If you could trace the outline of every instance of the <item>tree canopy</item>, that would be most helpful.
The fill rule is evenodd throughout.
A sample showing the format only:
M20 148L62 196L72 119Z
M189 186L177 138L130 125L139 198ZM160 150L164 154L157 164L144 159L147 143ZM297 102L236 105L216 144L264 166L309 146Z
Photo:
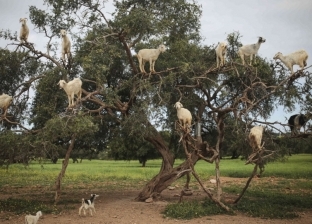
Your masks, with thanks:
M247 139L248 130L255 125L267 125L267 130L264 139L266 147L275 158L285 155L288 149L278 141L274 140L278 134L286 134L285 128L278 129L267 120L279 104L291 112L297 104L305 111L309 111L311 79L307 70L290 75L282 64L275 64L257 56L252 66L243 66L236 52L241 45L239 31L227 35L228 46L227 63L220 69L216 67L214 47L216 43L210 46L202 45L200 17L202 13L201 7L196 1L178 0L170 1L160 0L134 0L114 1L115 10L110 16L105 13L105 1L89 0L44 0L48 10L42 10L33 5L29 7L29 18L36 31L45 35L41 41L47 44L46 52L39 51L36 47L37 43L19 42L16 35L9 31L1 31L0 37L11 40L15 50L1 49L0 55L2 75L0 85L2 91L14 96L14 103L9 110L12 116L2 117L1 136L7 149L17 147L12 138L20 138L25 148L34 155L53 154L65 147L67 151L59 181L64 173L72 150L100 151L118 148L110 153L116 157L123 151L129 160L134 154L130 151L143 150L136 155L141 156L149 150L153 150L164 160L159 173L144 187L136 200L144 200L159 193L176 180L190 171L197 177L192 168L199 159L205 159L209 162L215 162L218 170L220 156L223 154L244 155L246 159L251 152ZM156 73L141 74L135 54L142 48L154 49L163 43L168 49L158 57L155 66ZM83 98L74 108L67 108L66 93L56 85L61 78L67 81L79 76L83 82ZM194 124L190 131L181 129L176 121L176 111L173 106L178 100L192 112ZM72 57L65 61L60 59L60 46L56 43L61 29L66 29L72 42ZM187 158L182 164L174 166L174 160L181 154ZM30 90L34 90L34 98L28 106ZM10 131L18 130L23 135L14 135ZM2 157L3 161L10 157L9 153ZM25 153L25 158L29 158L29 154ZM13 125L5 127L5 123ZM22 124L28 122L28 127Z

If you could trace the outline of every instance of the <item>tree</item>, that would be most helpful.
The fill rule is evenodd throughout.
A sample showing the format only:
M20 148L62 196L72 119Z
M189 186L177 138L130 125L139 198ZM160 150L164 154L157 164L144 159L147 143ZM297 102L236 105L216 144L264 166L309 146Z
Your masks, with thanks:
M308 72L295 73L292 77L287 75L282 67L272 65L264 59L257 57L257 62L251 67L242 65L235 53L240 45L238 33L229 34L228 41L230 45L228 63L218 71L215 65L215 55L213 46L202 46L199 32L200 24L201 7L194 1L177 0L173 1L148 1L128 0L114 2L116 9L111 18L107 19L103 4L97 1L75 0L45 0L51 11L42 11L33 6L30 7L30 19L38 31L45 34L48 45L47 53L36 50L35 45L30 43L18 43L15 36L3 31L0 36L14 40L13 45L25 51L21 64L34 59L44 64L43 74L34 76L26 83L30 85L38 79L37 89L32 109L32 123L35 127L29 132L36 133L36 143L54 147L67 146L67 151L62 169L56 183L57 187L55 202L60 198L60 183L66 169L71 152L78 140L88 135L93 145L104 149L109 141L113 142L114 137L120 138L119 130L151 143L163 160L159 173L147 183L136 198L140 201L155 197L176 180L192 173L209 197L222 207L228 210L227 206L221 203L220 171L219 167L221 151L227 151L225 141L227 130L240 137L244 136L254 124L266 124L273 129L273 124L266 121L275 108L276 102L291 110L298 99L306 98L310 100L309 89L311 84ZM145 76L138 72L138 64L133 54L142 48L154 48L163 42L169 50L159 56L155 66L157 72ZM79 75L83 80L83 94L82 103L73 108L65 109L66 105L64 92L58 90L55 85L59 79L69 80ZM201 159L215 164L218 192L215 198L209 190L205 189L194 169L196 162ZM61 29L70 30L73 46L73 57L68 61L60 61L53 42ZM182 128L176 122L176 112L173 107L174 102L181 101L192 112L196 128L195 137L192 136L193 132ZM250 162L255 164L254 170L272 155L276 155L276 150L268 149L254 156ZM184 151L185 161L174 167L175 155L178 151L178 144ZM171 131L170 141L164 139L158 128ZM305 77L305 84L301 87L294 81ZM202 139L212 133L215 138ZM51 136L58 132L57 138ZM187 177L186 190L189 186Z
M138 159L144 168L145 167L147 160L159 158L159 155L152 144L137 136L140 136L140 134L136 134L134 133L130 135L127 129L119 129L114 131L114 135L111 139L108 146L109 150L108 153L108 157L112 158L116 160L129 160ZM161 134L164 138L168 137L166 132L161 132Z

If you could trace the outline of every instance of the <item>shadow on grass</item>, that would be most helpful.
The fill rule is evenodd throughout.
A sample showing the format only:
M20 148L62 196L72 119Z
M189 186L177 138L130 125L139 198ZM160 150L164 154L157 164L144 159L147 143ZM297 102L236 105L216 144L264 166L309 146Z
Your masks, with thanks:
M291 195L279 194L267 192L249 192L247 196L242 199L237 205L230 205L234 212L239 212L244 214L248 216L257 217L267 219L293 219L299 217L298 212L304 211L306 209L310 209L312 206L312 195L296 194ZM230 213L225 211L220 208L208 198L205 198L203 202L195 201L185 202L167 205L163 213L165 217L180 219L191 219L199 217L216 215L221 214L234 215L234 213Z

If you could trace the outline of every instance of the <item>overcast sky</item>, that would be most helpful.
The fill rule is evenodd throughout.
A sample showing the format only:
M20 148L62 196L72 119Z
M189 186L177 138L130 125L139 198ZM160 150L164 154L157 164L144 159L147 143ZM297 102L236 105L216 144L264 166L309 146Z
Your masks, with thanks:
M266 41L260 48L258 53L262 57L272 60L273 56L279 51L284 54L288 54L301 49L305 49L311 57L308 60L308 65L311 65L312 59L312 0L197 0L202 6L203 11L201 21L202 22L201 33L205 39L203 45L212 45L225 40L228 34L238 30L242 36L241 41L244 44L256 43L258 36L264 37ZM30 5L35 5L40 8L45 9L42 0L0 0L0 30L10 30L19 32L20 28L19 18L24 17L28 18L29 14L28 10ZM40 39L33 29L33 26L28 22L30 29L29 41L37 43L42 41L42 47L46 43ZM273 115L271 119L286 123L285 116L290 116L280 110ZM113 12L111 0L104 12ZM5 48L6 42L0 41L0 47ZM294 70L296 71L298 67L295 65ZM300 112L298 108L295 112Z

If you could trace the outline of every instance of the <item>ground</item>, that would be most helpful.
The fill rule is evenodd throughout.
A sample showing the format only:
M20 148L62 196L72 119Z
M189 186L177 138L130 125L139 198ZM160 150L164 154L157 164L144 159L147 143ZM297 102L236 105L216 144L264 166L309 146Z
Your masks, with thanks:
M134 190L135 189L119 191L114 190L108 191L102 191L98 188L96 193L100 195L95 202L96 214L92 217L88 214L85 216L80 217L78 214L81 198L78 197L84 194L86 198L89 197L89 193L85 192L76 193L73 197L77 198L77 204L71 209L63 209L62 213L57 215L49 214L43 214L43 216L38 222L38 224L122 224L134 224L161 223L172 224L181 223L196 224L200 223L225 224L241 224L245 223L254 224L271 224L288 224L293 223L308 224L312 224L312 209L304 213L300 213L300 218L290 220L270 219L253 218L242 214L238 214L233 216L229 215L222 215L202 217L190 220L181 220L165 218L163 217L162 212L167 204L173 202L177 202L179 199L178 195L181 189L178 187L172 190L167 190L163 191L159 200L149 203L133 201L138 194L140 189ZM24 214L20 216L6 212L0 212L0 224L17 224L24 223ZM203 198L207 195L201 190L199 189L194 191L193 195L184 199L188 200L191 198ZM25 190L15 191L21 197L23 197L23 192L27 192ZM6 189L2 189L2 192L9 192L10 188ZM65 197L69 197L67 193ZM3 194L1 198L5 198Z

